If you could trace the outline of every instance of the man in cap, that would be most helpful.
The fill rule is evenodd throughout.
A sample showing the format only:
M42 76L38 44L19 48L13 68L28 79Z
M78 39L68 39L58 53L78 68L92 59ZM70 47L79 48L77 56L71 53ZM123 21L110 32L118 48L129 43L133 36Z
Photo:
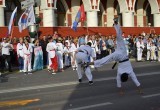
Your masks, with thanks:
M81 45L77 50L77 51L74 56L73 59L72 63L74 63L76 59L77 67L77 72L79 80L79 82L82 82L82 72L81 70L83 66L83 69L89 81L89 85L92 85L93 83L93 77L91 73L91 71L89 65L89 58L90 56L93 57L94 61L95 60L94 53L93 54L93 49L91 47L91 43L89 42L88 41L87 45Z
M136 85L138 89L139 93L143 93L142 92L140 88L140 84L134 72L133 73L133 69L128 57L124 41L122 37L122 32L117 20L115 20L114 23L114 27L116 31L117 36L116 40L117 42L117 47L115 51L111 54L101 59L97 60L93 62L91 62L92 65L93 63L95 67L100 67L113 61L119 62L117 74L117 79L116 77L117 82L117 86L120 90L120 94L124 94L124 93L121 86L121 82L126 82L128 80L128 76L130 76L133 81ZM115 65L111 68L113 69Z

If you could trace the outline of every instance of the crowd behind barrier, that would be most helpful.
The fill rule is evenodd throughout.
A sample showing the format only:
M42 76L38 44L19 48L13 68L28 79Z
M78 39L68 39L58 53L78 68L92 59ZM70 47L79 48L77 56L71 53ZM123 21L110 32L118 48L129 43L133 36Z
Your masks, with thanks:
M75 38L76 37L69 36L61 37L56 31L54 35L50 35L42 36L40 40L40 38L33 40L32 42L29 36L26 36L22 38L9 38L5 37L0 40L0 73L4 73L7 68L9 72L12 72L12 68L15 67L19 67L19 71L24 73L27 74L32 74L33 71L41 70L47 67L50 72L51 62L49 53L51 50L48 44L51 43L55 44L54 50L56 58L57 59L55 63L57 63L58 67L56 71L53 72L55 72L59 71L60 72L64 71L66 68L70 67L74 70L76 70L76 65L71 63L72 61L77 48L82 44L86 44L87 42L91 42L92 46L91 44L92 49L96 52L96 59L99 59L104 57L114 52L116 47L116 36L112 35L106 36L99 34L101 33L94 35L82 35ZM144 32L138 35L125 35L125 33L122 34L123 37L125 42L126 50L130 58L135 58L137 62L144 61L156 61L160 62L160 36L156 34L148 34ZM89 59L92 60L92 58Z

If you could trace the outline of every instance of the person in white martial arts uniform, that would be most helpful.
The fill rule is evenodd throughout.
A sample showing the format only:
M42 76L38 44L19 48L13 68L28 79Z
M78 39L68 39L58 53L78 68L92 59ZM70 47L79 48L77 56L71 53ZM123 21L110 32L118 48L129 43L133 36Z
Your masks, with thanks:
M147 43L147 59L145 60L149 61L151 56L151 50L150 52L151 46L152 40L151 42L150 38L148 38Z
M120 90L120 94L124 94L124 93L121 86L121 82L126 82L128 80L128 76L130 76L133 81L136 85L140 93L142 93L141 89L140 88L140 84L134 72L133 71L132 65L131 64L128 58L124 41L122 37L122 32L120 28L120 26L115 20L114 27L116 31L117 37L116 39L117 43L117 47L115 51L111 54L103 58L90 63L90 64L94 64L95 67L100 67L113 61L119 62L117 74L117 79L116 77L117 82L117 86ZM113 69L115 65L111 68Z
M52 69L52 74L56 74L56 73L58 70L58 64L56 52L57 47L55 43L53 41L52 37L50 37L48 38L49 42L47 45L46 50L48 52L49 64L48 70L50 73Z
M98 52L98 48L96 38L95 40L95 35L92 35L91 40L87 41L90 42L91 42L91 46L93 50L94 55L95 59L97 57L96 54ZM93 58L91 56L90 58L91 62L93 62ZM94 68L94 65L91 65L91 68Z
M91 67L87 64L89 64L89 58L90 56L93 57L94 61L95 59L93 49L91 47L91 43L89 42L88 41L87 45L81 45L77 50L77 51L74 56L73 61L73 63L72 61L73 64L76 59L77 67L77 72L79 80L79 82L82 82L82 66L83 68L85 73L89 81L89 85L92 85L93 83L93 78L90 68Z
M139 37L137 43L136 42L137 52L137 61L142 61L142 56L144 48L144 43L141 37Z
M77 42L73 41L72 40L71 45L69 49L71 60L71 62L73 62L73 58L75 54L76 50L77 51L76 43ZM75 70L77 70L77 66L75 62L74 64L70 64L72 65L72 69Z
M31 71L31 55L33 51L33 49L31 45L30 44L28 38L27 40L26 38L25 43L23 46L24 60L24 72L26 75L28 70L28 74L32 74Z

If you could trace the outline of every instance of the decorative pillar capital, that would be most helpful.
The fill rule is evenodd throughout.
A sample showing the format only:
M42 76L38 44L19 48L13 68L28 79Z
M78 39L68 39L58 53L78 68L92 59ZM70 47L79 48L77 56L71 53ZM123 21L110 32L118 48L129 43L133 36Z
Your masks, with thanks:
M85 11L100 11L99 8L100 0L82 0L83 2Z
M58 9L56 8L57 0L41 0L41 5L40 9L43 10L54 9Z
M5 0L0 0L0 7L5 7Z

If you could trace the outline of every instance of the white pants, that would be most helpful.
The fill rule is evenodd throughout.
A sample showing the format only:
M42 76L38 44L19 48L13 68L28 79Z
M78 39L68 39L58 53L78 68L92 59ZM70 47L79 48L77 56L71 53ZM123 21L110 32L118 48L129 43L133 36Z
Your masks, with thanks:
M48 69L52 69L50 67L52 63L51 59L48 53Z
M71 62L73 62L73 57L75 54L75 52L72 52L71 55ZM72 68L78 67L77 66L76 60L74 64L72 64Z
M148 49L147 51L147 60L150 60L151 54L151 53Z
M61 51L57 51L58 64L60 69L64 68L63 67L63 53Z
M31 72L31 55L24 55L24 72L27 72L28 69L28 72Z
M160 63L160 50L158 50L158 60Z
M78 77L80 79L82 79L82 71L81 64L89 62L87 54L80 52L79 51L76 55L77 71ZM93 79L93 77L91 73L90 67L88 66L84 71L89 81L92 81Z
M137 49L137 61L143 60L142 59L142 54L143 50L141 49Z
M67 54L66 56L65 54L65 66L70 66L70 62L69 57L71 57Z
M156 55L155 51L152 52L151 50L151 60L156 60Z

